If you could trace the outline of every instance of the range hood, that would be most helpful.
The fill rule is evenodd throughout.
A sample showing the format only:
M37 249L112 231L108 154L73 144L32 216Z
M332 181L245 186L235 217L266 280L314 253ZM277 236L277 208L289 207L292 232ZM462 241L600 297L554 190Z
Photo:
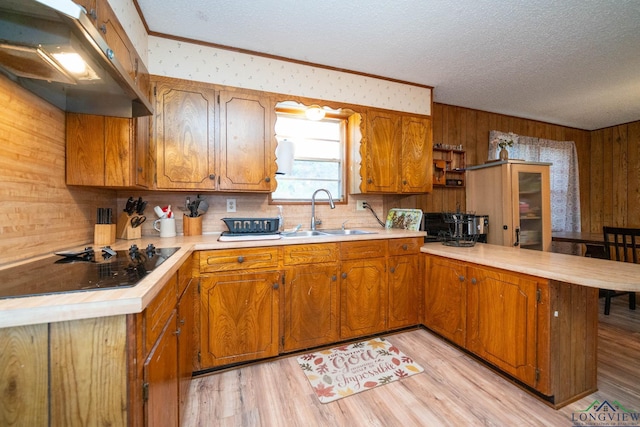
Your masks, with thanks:
M85 9L69 0L0 0L0 71L12 80L63 110L70 112L121 117L135 117L151 115L153 107L123 67L87 15ZM62 64L64 55L72 50L78 53L90 68L78 73L70 72Z

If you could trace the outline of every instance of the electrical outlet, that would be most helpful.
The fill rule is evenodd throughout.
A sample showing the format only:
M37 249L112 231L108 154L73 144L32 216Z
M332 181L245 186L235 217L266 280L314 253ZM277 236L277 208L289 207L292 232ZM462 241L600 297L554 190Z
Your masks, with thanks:
M236 199L226 199L227 211L228 212L236 212Z
M365 210L366 208L365 209L366 200L356 200L356 210L359 211Z

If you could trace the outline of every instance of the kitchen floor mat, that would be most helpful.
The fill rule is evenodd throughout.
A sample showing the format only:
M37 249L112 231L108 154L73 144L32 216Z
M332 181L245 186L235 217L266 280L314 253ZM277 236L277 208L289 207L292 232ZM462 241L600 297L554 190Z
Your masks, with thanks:
M328 403L378 386L387 384L423 372L424 369L387 340L383 338L375 338L369 340L302 355L297 357L297 361L302 369L321 403Z

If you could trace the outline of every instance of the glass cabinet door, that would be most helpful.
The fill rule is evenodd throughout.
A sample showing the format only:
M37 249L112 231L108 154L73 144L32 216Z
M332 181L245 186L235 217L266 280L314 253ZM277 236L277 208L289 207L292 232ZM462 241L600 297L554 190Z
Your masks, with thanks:
M512 180L514 211L515 240L514 245L524 249L545 250L550 250L546 241L550 239L550 228L550 211L548 174L543 170L534 167L515 167L513 171Z

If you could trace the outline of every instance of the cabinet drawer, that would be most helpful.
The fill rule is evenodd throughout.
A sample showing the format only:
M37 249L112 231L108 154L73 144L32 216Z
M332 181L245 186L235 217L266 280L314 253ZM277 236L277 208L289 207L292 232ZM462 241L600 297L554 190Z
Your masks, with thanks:
M284 265L292 265L318 263L330 262L334 262L338 260L339 249L337 243L328 243L326 244L292 245L284 247Z
M389 256L399 255L414 254L419 252L420 248L424 243L424 238L404 238L400 239L389 239L388 244Z
M152 348L163 329L171 313L175 308L177 303L177 275L173 275L163 288L147 307L144 312L145 338L145 357Z
M261 247L259 248L249 248L229 250L213 251L205 251L200 254L200 272L213 272L270 268L278 268L278 248L271 248Z
M386 256L387 240L367 240L365 241L342 242L340 247L342 260L358 259L369 258L382 257Z

